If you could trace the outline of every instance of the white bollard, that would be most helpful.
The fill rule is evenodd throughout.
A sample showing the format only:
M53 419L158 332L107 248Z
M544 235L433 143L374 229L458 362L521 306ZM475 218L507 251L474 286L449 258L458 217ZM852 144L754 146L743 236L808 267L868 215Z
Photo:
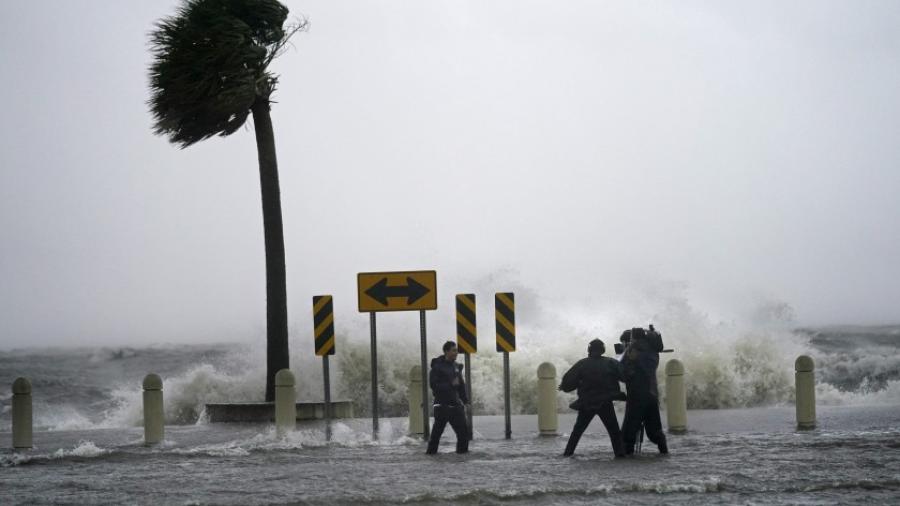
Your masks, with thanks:
M538 427L541 436L553 436L557 435L558 424L557 405L557 394L556 369L554 365L548 362L540 364L537 371L538 377Z
M147 374L143 381L143 405L144 423L145 445L152 445L160 443L164 438L164 428L165 422L163 396L163 383L160 377L156 374Z
M30 449L33 445L32 389L30 381L24 377L19 377L13 382L12 389L13 393L12 404L12 418L13 448L17 450L20 449Z
M687 428L686 401L686 392L684 382L684 376L685 370L682 362L676 359L668 360L665 368L666 378L665 389L666 387L666 407L668 431L676 434L686 432Z
M295 429L297 416L296 407L295 377L289 369L282 369L276 373L275 380L275 414L276 430L279 435L283 435L287 432Z
M409 429L410 435L418 435L420 436L424 434L424 429L422 405L422 379L420 366L413 366L410 371L409 376L408 402L409 404Z
M795 362L795 394L797 426L800 430L814 429L816 425L815 386L814 361L810 356L800 355Z

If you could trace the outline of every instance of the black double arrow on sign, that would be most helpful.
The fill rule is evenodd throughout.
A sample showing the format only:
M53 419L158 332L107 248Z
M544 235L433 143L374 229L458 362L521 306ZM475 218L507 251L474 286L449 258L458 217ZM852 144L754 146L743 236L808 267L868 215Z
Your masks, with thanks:
M437 294L436 271L395 271L391 272L370 272L357 274L359 312L404 311L416 311L433 310L437 308Z
M430 292L429 288L417 282L411 277L406 278L407 285L401 285L389 286L387 277L380 280L374 285L365 291L365 294L383 305L388 306L388 298L393 297L406 297L408 306L413 304Z

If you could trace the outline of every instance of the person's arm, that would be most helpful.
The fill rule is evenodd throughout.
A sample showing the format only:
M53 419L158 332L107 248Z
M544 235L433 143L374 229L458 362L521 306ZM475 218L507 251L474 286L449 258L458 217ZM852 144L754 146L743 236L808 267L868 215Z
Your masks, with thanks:
M577 389L581 380L581 360L575 364L565 373L559 386L559 389L565 392L571 392Z
M432 390L436 389L436 384L438 380L437 377L437 373L433 365L430 369L429 374L429 384Z

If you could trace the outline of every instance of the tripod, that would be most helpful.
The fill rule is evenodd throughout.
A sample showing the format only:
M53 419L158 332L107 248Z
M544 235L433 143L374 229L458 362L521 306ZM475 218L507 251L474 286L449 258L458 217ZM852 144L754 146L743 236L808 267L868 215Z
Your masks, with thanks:
M635 452L636 455L640 455L642 451L642 445L644 438L644 425L642 421L639 429L638 438L636 445Z

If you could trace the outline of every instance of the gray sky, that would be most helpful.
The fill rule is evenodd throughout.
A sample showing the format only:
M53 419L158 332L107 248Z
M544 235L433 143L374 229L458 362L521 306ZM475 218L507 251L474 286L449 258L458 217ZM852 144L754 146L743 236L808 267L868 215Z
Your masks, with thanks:
M453 293L476 291L485 310L493 292L520 288L522 308L532 303L561 318L616 312L639 323L659 312L670 297L684 297L699 312L727 321L782 302L792 306L798 324L899 322L900 288L900 2L531 2L518 0L485 2L287 2L293 15L306 15L312 26L273 67L282 76L273 115L282 186L292 340L308 338L312 294L334 293L339 332L363 330L368 318L356 312L355 274L359 271L437 269L441 309L431 317L439 332L451 332ZM0 91L7 119L0 124L0 348L33 345L235 340L265 333L264 261L258 175L253 127L182 150L153 135L147 105L148 33L156 19L173 13L175 2L108 1L11 1L0 18Z

